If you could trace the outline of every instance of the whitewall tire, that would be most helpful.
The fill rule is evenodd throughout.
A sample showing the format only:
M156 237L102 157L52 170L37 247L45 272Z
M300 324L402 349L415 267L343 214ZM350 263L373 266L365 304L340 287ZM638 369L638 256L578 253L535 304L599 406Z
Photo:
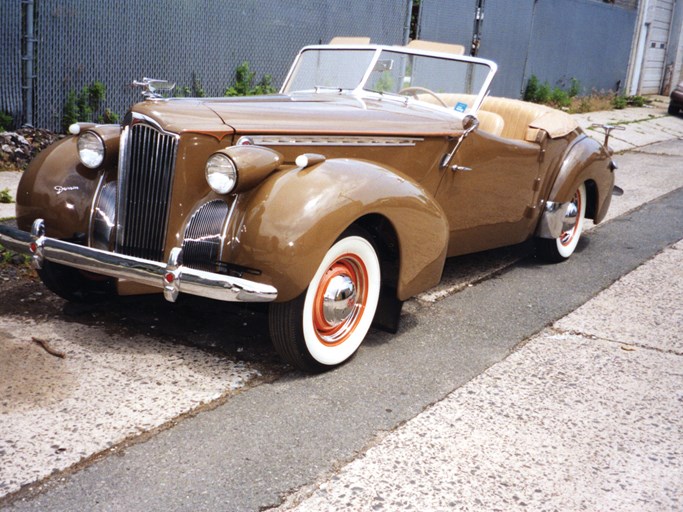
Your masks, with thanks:
M305 371L323 371L343 363L355 354L371 326L378 304L381 282L381 272L376 250L367 237L354 230L346 233L328 250L304 294L291 302L271 304L269 318L271 336L275 348L286 361Z

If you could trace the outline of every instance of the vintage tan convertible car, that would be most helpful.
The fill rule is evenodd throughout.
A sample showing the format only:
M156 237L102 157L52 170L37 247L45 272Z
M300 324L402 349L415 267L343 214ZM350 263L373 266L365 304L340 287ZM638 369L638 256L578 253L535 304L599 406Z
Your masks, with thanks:
M391 330L397 329L402 301L439 283L446 258L537 238L538 255L549 261L563 261L575 250L586 218L599 222L605 217L613 191L615 166L607 149L587 136L567 114L543 106L486 95L497 68L491 61L459 55L458 48L417 42L405 47L350 44L311 46L300 51L278 95L244 98L168 99L159 94L165 83L145 79L145 100L133 106L121 125L74 124L71 135L40 154L25 173L18 188L17 229L0 226L0 243L15 249L31 249L34 264L46 286L68 300L91 300L106 294L162 293L171 302L182 292L225 301L269 302L269 323L274 346L285 360L304 370L320 371L343 363L355 353L372 324Z

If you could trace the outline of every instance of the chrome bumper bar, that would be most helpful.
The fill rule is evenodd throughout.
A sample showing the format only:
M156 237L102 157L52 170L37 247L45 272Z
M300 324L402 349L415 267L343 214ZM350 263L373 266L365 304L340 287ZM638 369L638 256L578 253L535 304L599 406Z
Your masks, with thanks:
M40 269L45 260L90 272L117 278L123 278L139 283L162 288L166 299L174 303L180 292L229 302L270 302L277 298L277 289L269 285L254 282L244 279L190 268L182 266L182 249L177 247L172 250L167 264L87 247L44 236L45 229L43 219L37 219L34 223L30 234L8 226L0 225L0 244L17 252L31 254L34 268Z

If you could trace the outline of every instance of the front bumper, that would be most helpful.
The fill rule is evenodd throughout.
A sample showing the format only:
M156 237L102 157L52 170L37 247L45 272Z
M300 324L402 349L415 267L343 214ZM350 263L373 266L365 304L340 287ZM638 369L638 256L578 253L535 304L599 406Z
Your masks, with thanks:
M43 219L38 219L33 223L32 232L28 233L5 225L0 225L0 244L12 250L23 253L32 254L32 265L39 270L45 260L97 274L118 278L123 278L139 283L163 289L165 298L173 303L180 292L218 300L233 302L269 302L277 299L277 289L269 285L254 282L244 279L190 268L182 266L182 248L172 249L168 264L96 249L44 236L45 229Z

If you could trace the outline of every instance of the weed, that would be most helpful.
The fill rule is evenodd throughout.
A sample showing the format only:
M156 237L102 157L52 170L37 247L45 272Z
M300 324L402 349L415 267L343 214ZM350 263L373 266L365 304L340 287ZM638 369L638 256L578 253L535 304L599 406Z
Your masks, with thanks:
M629 105L628 104L626 97L621 95L615 95L613 99L612 100L612 105L614 109L620 110L625 108Z
M3 111L0 111L0 132L2 132L10 129L13 127L14 123L13 117L9 114Z
M0 203L9 204L14 202L9 189L5 188L6 189L0 190Z
M549 101L554 105L561 108L568 108L571 104L571 99L568 93L560 88L559 87L555 87L552 92Z
M78 94L72 90L68 93L62 112L62 129L66 132L71 124L78 122L93 122L94 120L106 122L117 122L119 117L108 109L98 116L96 115L106 98L106 87L101 81L96 81L87 86L84 86Z
M21 266L26 267L30 267L31 257L27 255L14 252L0 245L0 267L4 266L13 265Z
M241 65L237 66L235 76L235 84L225 90L224 96L245 96L271 94L277 91L272 84L272 79L271 75L265 74L255 86L254 83L256 72L251 71L248 61L244 61Z
M573 98L580 95L582 89L579 80L575 78L571 78L571 82L569 90L567 92L569 98Z

